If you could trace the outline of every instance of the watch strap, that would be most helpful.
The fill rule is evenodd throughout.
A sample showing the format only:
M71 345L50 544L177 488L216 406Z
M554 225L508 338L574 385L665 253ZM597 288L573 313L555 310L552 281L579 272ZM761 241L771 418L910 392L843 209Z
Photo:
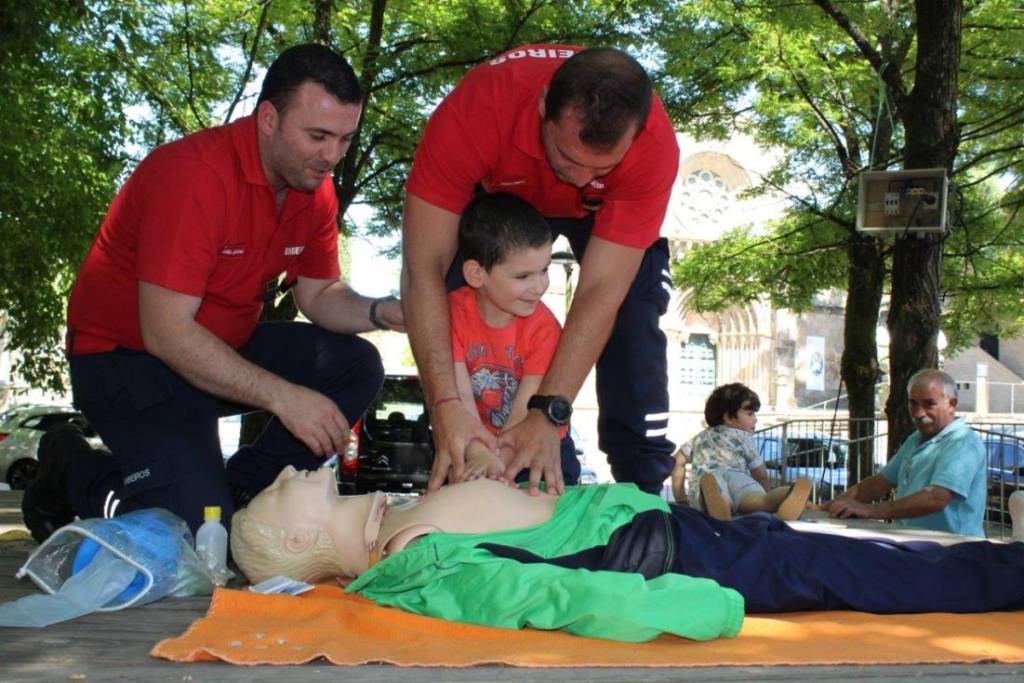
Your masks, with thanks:
M368 316L370 321L377 329L384 330L391 330L390 325L383 321L378 316L378 308L379 304L388 302L397 301L397 298L393 296L384 296L386 297L375 298L370 304Z

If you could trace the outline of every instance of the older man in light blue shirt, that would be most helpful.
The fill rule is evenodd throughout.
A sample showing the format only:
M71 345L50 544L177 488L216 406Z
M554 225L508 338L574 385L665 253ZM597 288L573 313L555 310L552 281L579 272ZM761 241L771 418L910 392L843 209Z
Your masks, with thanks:
M980 537L984 536L983 523L986 499L986 474L985 449L980 439L963 420L954 416L958 399L955 381L947 373L927 368L913 375L908 384L908 407L917 429L880 472L861 481L831 503L829 510L830 516L890 519L912 526ZM896 494L894 500L881 500L895 488Z

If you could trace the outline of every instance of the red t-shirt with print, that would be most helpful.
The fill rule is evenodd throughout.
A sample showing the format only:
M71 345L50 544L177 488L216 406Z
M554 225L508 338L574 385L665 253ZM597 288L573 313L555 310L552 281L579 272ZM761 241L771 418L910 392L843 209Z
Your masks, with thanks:
M449 300L453 361L466 363L478 412L483 425L494 434L498 434L508 417L523 375L545 375L557 346L561 330L558 320L542 302L529 317L517 317L507 327L497 328L489 326L480 315L473 288L467 286L450 293ZM563 426L562 437L568 431Z

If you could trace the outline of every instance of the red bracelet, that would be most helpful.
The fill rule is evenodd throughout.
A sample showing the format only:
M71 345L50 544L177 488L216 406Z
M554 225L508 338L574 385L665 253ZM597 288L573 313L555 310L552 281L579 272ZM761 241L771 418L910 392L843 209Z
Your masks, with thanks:
M446 402L453 401L457 401L461 399L457 396L449 396L451 397L446 397L436 400L431 406L431 410L436 409L440 405Z

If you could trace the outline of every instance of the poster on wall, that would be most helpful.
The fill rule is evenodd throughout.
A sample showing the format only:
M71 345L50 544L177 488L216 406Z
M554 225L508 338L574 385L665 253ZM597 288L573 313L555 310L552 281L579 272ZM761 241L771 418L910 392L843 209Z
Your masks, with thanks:
M822 391L826 388L824 384L825 364L825 337L807 336L806 341L806 369L805 388L809 391Z

